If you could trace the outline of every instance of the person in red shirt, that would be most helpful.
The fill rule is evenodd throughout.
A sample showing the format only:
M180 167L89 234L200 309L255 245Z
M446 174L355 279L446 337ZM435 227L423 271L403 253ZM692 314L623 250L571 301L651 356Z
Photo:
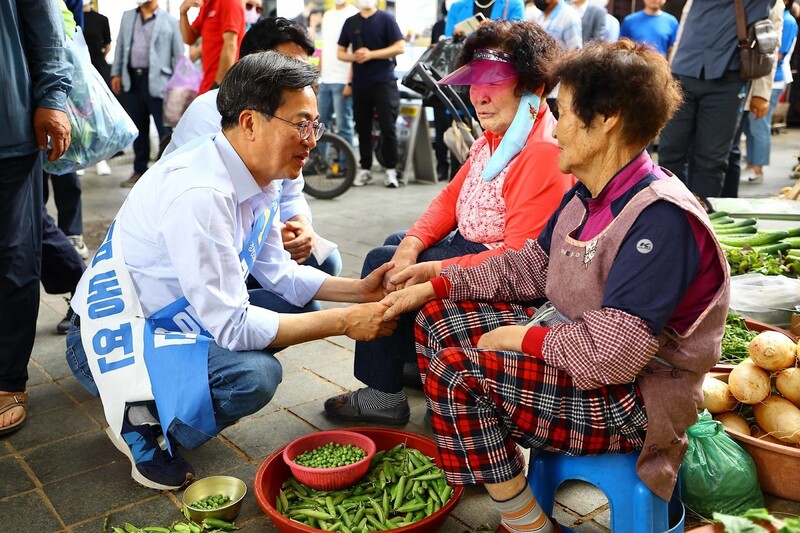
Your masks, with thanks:
M245 32L245 23L244 10L240 0L184 0L180 8L180 29L185 44L193 45L202 37L202 57L203 79L200 86L199 94L218 87L224 76L238 58L239 49ZM192 7L199 7L200 11L194 22L190 23L187 14Z

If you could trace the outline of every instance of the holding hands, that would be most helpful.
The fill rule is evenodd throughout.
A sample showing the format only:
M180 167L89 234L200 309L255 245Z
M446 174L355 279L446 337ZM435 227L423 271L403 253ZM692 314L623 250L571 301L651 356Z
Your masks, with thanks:
M408 287L426 282L439 275L442 268L442 261L429 261L410 265L394 275L390 278L389 285L395 290L399 290Z

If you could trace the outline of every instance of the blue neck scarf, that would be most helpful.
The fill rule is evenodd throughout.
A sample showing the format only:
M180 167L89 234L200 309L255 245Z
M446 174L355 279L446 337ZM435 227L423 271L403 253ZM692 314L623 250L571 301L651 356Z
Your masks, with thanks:
M532 93L524 93L521 99L514 119L481 173L482 179L488 182L495 178L524 147L535 122L540 104L540 97Z

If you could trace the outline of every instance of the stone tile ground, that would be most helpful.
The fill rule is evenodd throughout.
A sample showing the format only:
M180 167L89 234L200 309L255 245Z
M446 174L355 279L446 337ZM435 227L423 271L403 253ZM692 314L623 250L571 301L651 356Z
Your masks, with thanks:
M143 488L130 481L130 463L116 450L104 434L105 420L100 403L85 392L71 375L64 360L64 337L55 334L55 326L67 309L62 296L42 294L34 353L29 368L30 418L24 430L0 440L0 531L13 533L68 532L101 532L104 518L110 515L112 523L167 524L179 518L180 493L157 492ZM286 376L273 401L260 412L225 430L221 435L198 450L185 452L200 476L230 474L247 481L249 490L238 522L244 532L276 531L256 504L252 486L256 470L269 453L299 435L340 426L322 415L322 402L326 397L360 386L352 375L353 341L338 337L286 349L280 354ZM345 276L357 277L363 256L392 232L409 226L445 184L412 183L395 191L374 185L348 191L344 196L328 201L309 199L315 217L314 226L320 234L338 243L343 255ZM122 160L115 163L113 176L98 177L89 169L83 179L83 204L86 241L94 250L128 192L117 185L129 176L132 166ZM609 507L601 491L581 482L566 482L558 493L555 518L583 532L608 532L610 527ZM769 196L793 182L786 178L795 161L800 132L792 130L774 138L773 164L766 169L766 181L760 185L742 184L740 196ZM441 531L459 533L486 528L493 530L499 521L483 489L470 488ZM430 430L423 424L424 400L420 392L411 391L412 418L405 430L430 436ZM769 498L768 503L771 509L800 514L800 504Z

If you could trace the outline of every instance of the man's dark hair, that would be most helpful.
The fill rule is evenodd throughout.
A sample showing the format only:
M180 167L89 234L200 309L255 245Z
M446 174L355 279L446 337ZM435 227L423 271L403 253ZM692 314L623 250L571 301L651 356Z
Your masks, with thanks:
M655 139L664 126L682 103L682 92L679 84L673 77L666 59L649 46L626 39L606 44L591 43L564 56L553 69L554 78L560 79L562 88L568 88L572 97L572 109L587 128L597 115L608 117L619 113L622 125L622 139L631 145L643 148Z
M244 36L240 49L240 59L253 53L272 50L281 43L288 42L297 43L310 57L315 52L315 46L307 31L303 26L283 17L267 17L260 20L250 28Z
M271 116L284 102L284 93L288 90L298 90L309 86L316 90L318 81L318 71L307 62L270 51L250 54L236 62L223 79L216 100L217 108L221 115L221 125L223 130L237 126L242 110L254 110Z
M544 29L535 22L523 21L489 20L480 25L465 41L457 63L458 67L469 63L477 49L490 49L502 51L512 56L513 65L519 76L518 90L530 92L536 91L540 86L544 86L543 95L548 95L556 83L550 79L549 72L552 64L561 52L559 45Z

